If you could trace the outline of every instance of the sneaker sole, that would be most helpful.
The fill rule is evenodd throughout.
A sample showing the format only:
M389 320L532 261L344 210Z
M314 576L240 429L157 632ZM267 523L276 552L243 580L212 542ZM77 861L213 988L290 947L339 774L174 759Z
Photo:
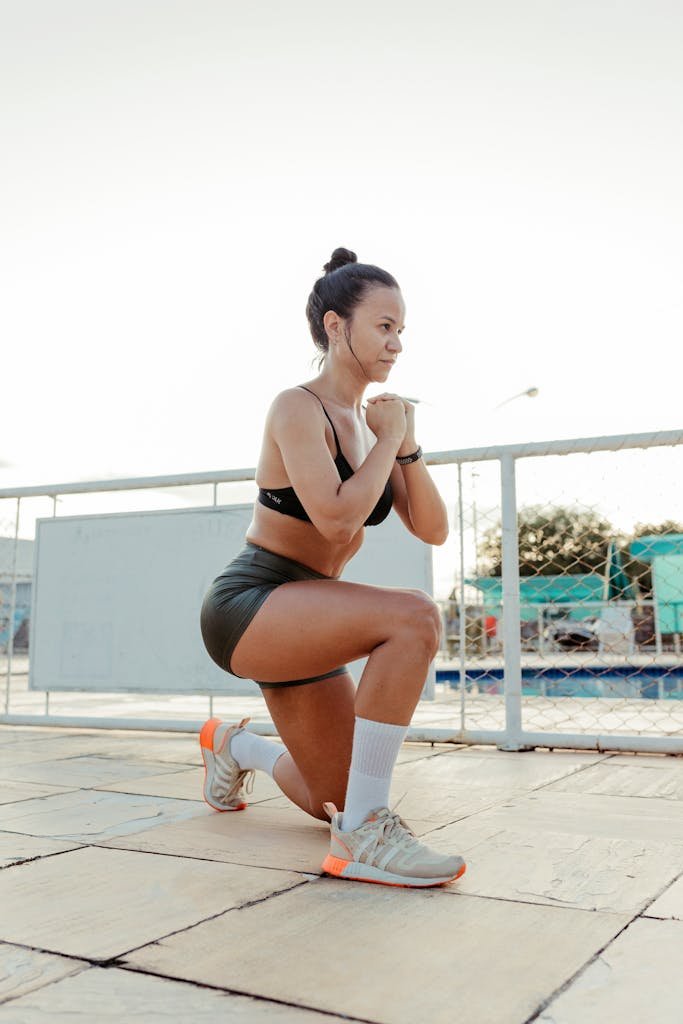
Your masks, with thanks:
M335 857L330 854L323 860L322 871L332 876L350 880L402 887L416 887L421 888L442 885L459 879L465 872L467 865L463 862L455 875L451 875L435 878L425 878L397 875L363 863L350 861Z
M215 758L213 748L213 740L216 730L222 723L220 719L213 718L204 723L199 736L200 746L205 769L205 776L203 788L203 797L206 803L215 810L221 812L246 810L248 804L244 802L231 806L219 805L213 802L210 796L210 787L213 780L215 768Z

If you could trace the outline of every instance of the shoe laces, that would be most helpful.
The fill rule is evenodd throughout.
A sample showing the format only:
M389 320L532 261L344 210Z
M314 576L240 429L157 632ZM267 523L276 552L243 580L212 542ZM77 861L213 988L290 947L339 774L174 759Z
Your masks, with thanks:
M384 815L375 819L371 824L376 837L375 847L391 842L395 845L407 849L419 843L413 832L407 824L398 814L387 809Z
M253 792L255 777L255 770L251 769L239 770L232 784L223 786L214 784L213 789L216 798L222 800L226 800L239 792L243 785L246 794L249 795Z

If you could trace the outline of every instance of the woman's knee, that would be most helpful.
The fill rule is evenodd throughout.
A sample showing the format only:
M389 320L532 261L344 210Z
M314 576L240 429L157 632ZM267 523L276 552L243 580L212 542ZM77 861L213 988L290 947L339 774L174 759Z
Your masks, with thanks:
M405 590L405 599L402 603L401 628L403 635L410 635L413 642L417 642L424 646L429 653L430 659L435 656L440 647L442 628L442 618L440 610L436 604L426 592L419 590Z

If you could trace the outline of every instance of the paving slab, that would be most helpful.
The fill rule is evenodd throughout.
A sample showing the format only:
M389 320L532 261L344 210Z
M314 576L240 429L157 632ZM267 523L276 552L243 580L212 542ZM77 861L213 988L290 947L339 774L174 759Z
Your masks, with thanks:
M517 829L507 828L482 837L478 843L471 842L487 823L477 817L471 833L459 822L425 835L425 842L434 850L464 855L469 869L457 887L459 892L490 897L635 915L645 909L652 898L683 871L683 846L632 839L597 837L548 831L535 831L519 822Z
M205 773L203 768L181 768L178 765L172 773L167 771L162 775L144 777L124 782L100 785L96 789L112 792L124 792L132 794L155 795L191 800L204 800L202 795ZM282 792L269 775L259 771L255 775L253 792L246 797L251 804L282 796Z
M45 758L90 754L98 756L146 761L150 760L183 764L201 764L202 760L198 740L198 734L188 734L149 732L130 730L96 730L74 731L55 727L44 730L27 730L6 740L0 732L0 764L7 763L27 752L29 759L42 760L48 743L56 743L55 747L46 751ZM14 727L6 727L10 732Z
M14 1015L14 1002L7 1006L2 1005L5 1000L11 1000L59 980L87 969L89 965L78 961L9 944L0 941L0 1020L16 1021L20 1018Z
M510 799L496 807L481 812L479 817L482 824L497 824L502 828L517 829L521 821L531 831L564 833L586 836L639 840L645 835L651 842L665 842L683 845L683 814L673 814L671 801L633 797L590 795L543 790Z
M92 734L92 730L87 732L81 729L63 729L52 726L38 727L30 727L7 725L0 725L0 748L16 743L23 744L27 742L51 739L63 739L67 737L81 737Z
M127 1024L134 1021L143 1024L223 1024L331 1024L341 1018L303 1009L226 993L189 984L112 968L93 967L23 998L14 1000L5 1008L13 1024L70 1024L81 1018L94 1024ZM4 1010L0 1005L0 1021Z
M5 869L0 874L0 940L37 947L45 951L98 960L107 959L245 903L261 899L306 881L297 873L203 861L186 861L181 858L91 847Z
M99 736L89 734L93 752L103 757L120 758L127 760L160 762L183 765L203 765L197 734L119 732L113 735L102 731Z
M640 767L646 767L670 769L676 766L683 770L683 755L659 754L627 753L609 755L609 763L616 765L626 765Z
M680 1024L683 1001L683 922L639 919L635 921L604 950L538 1017L539 1024L603 1024L620 1021L629 1024Z
M0 805L14 803L30 799L40 798L70 791L79 787L71 786L52 785L47 783L37 784L14 782L8 782L3 779L0 783Z
M415 785L450 789L462 787L487 789L494 788L517 792L547 785L554 781L584 770L595 762L595 757L578 753L556 754L530 758L520 754L498 752L498 756L478 756L471 752L462 751L421 762L396 767L394 779L408 787Z
M407 783L400 775L393 779L390 794L390 806L394 809L406 820L411 822L420 821L430 822L433 828L437 824L444 825L477 814L487 809L492 808L514 797L516 791L511 787L468 787L461 775L459 784L449 787L443 784L432 786Z
M414 761L418 761L433 757L440 754L449 753L464 748L450 744L439 744L417 743L410 742L403 744L397 758L397 764L409 763Z
M644 916L655 918L669 918L683 921L683 878L679 878L662 893L647 909Z
M3 767L1 771L2 778L7 781L40 782L54 781L58 774L60 785L88 788L129 779L141 778L147 775L155 775L187 770L184 766L172 765L156 762L138 762L88 755L63 757L63 758Z
M161 853L177 856L305 872L317 873L329 849L329 826L311 817L287 802L277 809L269 801L249 807L246 811L231 813L213 812L204 805L205 811L188 821L160 826L128 836L104 841L105 847Z
M0 832L0 869L24 861L60 853L79 848L79 844L72 842L68 842L7 832Z
M416 1020L439 1024L465 1021L469 1024L522 1024L550 993L566 981L627 923L627 916L518 904L465 896L450 896L442 891L393 890L330 879L322 879L268 901L223 916L125 956L127 966L204 983L387 1024L415 1024ZM277 948L272 952L264 946L264 936L277 936Z
M555 791L598 795L631 796L683 801L683 762L672 764L667 767L655 767L635 765L622 762L615 764L608 760L548 785L547 791ZM671 812L683 815L683 803L680 808Z
M88 842L141 831L162 823L190 818L205 813L206 804L191 801L80 790L34 800L0 806L0 829L10 832Z
M53 761L75 756L82 756L99 753L100 743L95 741L91 736L82 737L62 736L47 736L43 739L12 743L0 746L0 772L4 776L6 771L21 765L31 765L46 761Z

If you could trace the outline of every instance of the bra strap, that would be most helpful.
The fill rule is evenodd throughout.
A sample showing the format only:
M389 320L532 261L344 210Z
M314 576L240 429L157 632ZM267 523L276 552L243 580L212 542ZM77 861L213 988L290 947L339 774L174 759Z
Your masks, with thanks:
M298 387L306 391L315 397L320 403L324 413L332 429L338 455L341 454L341 449L338 437L334 425L321 400L317 394L303 385L298 385Z

